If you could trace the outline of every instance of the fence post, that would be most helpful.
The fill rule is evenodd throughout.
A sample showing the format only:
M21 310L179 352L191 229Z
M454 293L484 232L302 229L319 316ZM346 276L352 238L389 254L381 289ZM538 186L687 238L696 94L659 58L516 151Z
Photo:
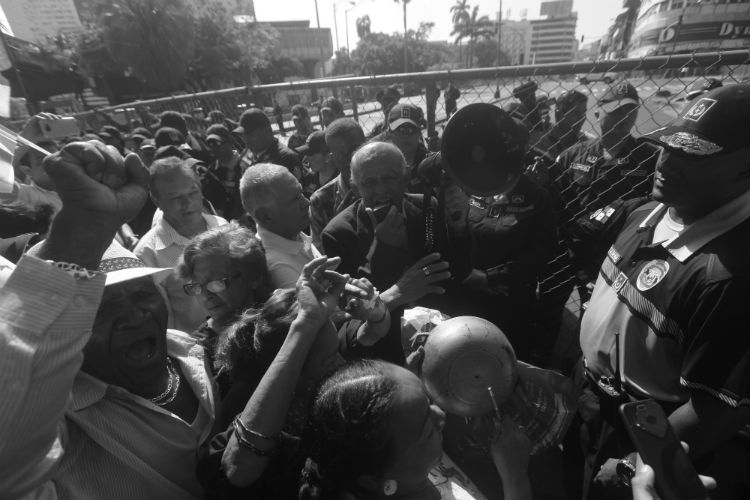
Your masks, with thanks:
M357 97L355 93L355 87L350 85L349 89L350 91L350 95L352 106L353 117L355 121L359 122L359 119L357 103Z
M427 113L426 111L427 123L427 134L429 138L437 136L436 127L436 107L440 93L435 80L430 80L425 85L425 90Z

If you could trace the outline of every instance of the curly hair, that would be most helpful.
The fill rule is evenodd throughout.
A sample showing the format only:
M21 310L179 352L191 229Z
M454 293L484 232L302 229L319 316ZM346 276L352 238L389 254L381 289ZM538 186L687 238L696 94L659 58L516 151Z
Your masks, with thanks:
M338 498L343 491L351 491L358 477L364 474L381 475L392 458L395 444L390 434L387 418L393 406L398 385L389 373L390 364L380 360L362 359L346 365L322 381L312 401L303 442L303 447L309 451L309 458L302 472L300 499Z
M176 269L178 276L184 279L189 279L193 274L195 263L198 258L213 255L219 255L227 257L240 269L246 271L249 282L258 283L254 291L255 302L260 303L266 300L270 294L271 288L264 249L262 244L251 230L235 222L230 223L210 229L193 238L183 251Z
M224 371L234 380L251 374L260 378L270 366L273 360L283 344L292 322L296 318L299 307L296 301L296 291L292 289L278 289L259 309L248 309L241 314L239 318L222 333L217 340L215 359L215 369Z

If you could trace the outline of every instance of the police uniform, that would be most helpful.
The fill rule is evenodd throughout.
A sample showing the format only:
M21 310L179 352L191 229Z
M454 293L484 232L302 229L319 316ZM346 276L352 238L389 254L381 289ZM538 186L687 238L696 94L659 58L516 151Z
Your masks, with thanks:
M591 140L572 146L560 155L551 169L552 178L564 205L564 218L569 222L582 215L603 207L618 199L624 199L647 196L651 191L655 166L658 155L654 147L644 143L638 143L634 137L629 136L616 156L611 156L604 148L601 138Z
M587 474L583 483L588 485L601 464L611 457L619 458L634 450L616 414L617 405L625 401L652 398L661 403L667 415L690 399L691 391L701 391L732 407L750 404L750 364L747 338L750 322L747 306L750 301L750 207L746 193L689 227L677 237L661 242L653 242L655 228L668 208L652 201L634 210L627 219L620 234L607 253L581 325L580 341L584 359L584 372L589 390L598 396L598 409L605 425L594 419L587 423L585 434L598 444L590 449ZM591 498L603 495L598 485L592 485Z
M490 293L475 298L481 316L498 325L509 336L518 354L525 356L530 348L527 326L531 320L537 280L541 270L555 248L557 239L555 215L549 194L525 176L521 176L517 184L510 192L490 197L470 197L468 220L472 243L471 259L473 268L486 271Z

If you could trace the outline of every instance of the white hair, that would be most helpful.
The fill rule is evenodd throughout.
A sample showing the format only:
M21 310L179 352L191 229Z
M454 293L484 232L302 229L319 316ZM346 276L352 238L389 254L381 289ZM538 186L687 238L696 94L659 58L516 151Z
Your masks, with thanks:
M287 168L279 165L268 163L261 163L248 168L243 175L240 181L240 192L242 205L247 213L254 216L258 209L270 205L275 196L273 185L277 180L286 175L292 175Z
M392 162L400 166L403 174L406 175L408 170L407 162L403 154L398 147L388 142L374 141L366 144L356 151L353 155L351 161L351 179L352 183L356 184L355 177L355 172L368 163L375 162Z

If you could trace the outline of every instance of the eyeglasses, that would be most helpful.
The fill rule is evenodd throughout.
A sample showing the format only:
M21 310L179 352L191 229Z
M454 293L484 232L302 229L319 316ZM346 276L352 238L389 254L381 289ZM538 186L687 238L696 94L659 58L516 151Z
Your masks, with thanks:
M211 140L206 142L209 147L216 148L220 147L225 143L220 141L219 141L215 140Z
M218 280L208 281L205 285L198 283L188 283L183 285L183 289L186 294L190 296L197 296L202 294L204 289L212 293L218 293L227 289L231 283L242 274L238 272L232 276Z

